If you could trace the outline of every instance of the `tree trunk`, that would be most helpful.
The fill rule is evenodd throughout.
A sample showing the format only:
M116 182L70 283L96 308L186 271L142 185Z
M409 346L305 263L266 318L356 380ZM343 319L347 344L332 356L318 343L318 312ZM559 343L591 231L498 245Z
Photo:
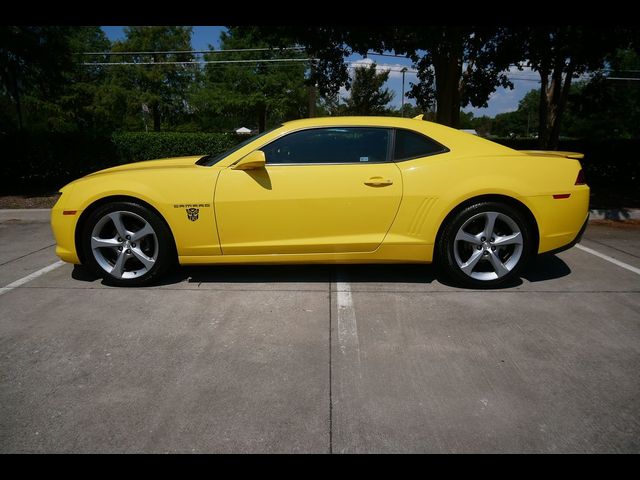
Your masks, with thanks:
M161 129L161 118L159 106L157 103L153 103L152 106L152 113L154 125L154 131L159 132Z
M18 128L21 130L23 127L23 120L21 100L20 95L20 91L18 79L17 68L15 68L13 72L12 79L12 86L14 91L13 94L15 100L16 106L16 110L18 122Z
M564 83L563 78L564 63L560 62L554 66L550 81L548 80L549 70L540 70L541 82L539 136L539 148L546 150L554 150L558 148L560 129L560 120L565 108L571 84L574 68L573 64L569 63L564 74Z
M548 122L548 102L547 98L548 82L548 69L544 68L540 68L541 85L540 90L539 113L538 143L540 149L546 149L548 144L549 135Z
M261 133L265 131L266 127L266 121L267 113L266 106L261 104L258 108L258 127L259 133Z
M436 122L454 128L459 128L460 122L460 81L462 73L462 67L459 56L451 55L442 56L434 55L434 66L436 81L436 100L437 104L436 117Z
M315 85L310 85L308 88L308 115L310 119L316 116L316 107L317 89Z

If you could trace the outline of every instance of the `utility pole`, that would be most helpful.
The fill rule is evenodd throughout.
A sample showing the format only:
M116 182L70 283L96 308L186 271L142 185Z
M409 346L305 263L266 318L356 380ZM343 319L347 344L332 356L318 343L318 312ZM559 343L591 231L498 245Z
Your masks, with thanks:
M401 108L401 116L404 117L404 111L405 91L405 74L408 68L404 67L403 67L401 71L402 75L402 87Z
M313 60L310 65L310 81L308 89L308 115L310 119L316 116L316 110L317 88L314 78L315 70L315 66Z

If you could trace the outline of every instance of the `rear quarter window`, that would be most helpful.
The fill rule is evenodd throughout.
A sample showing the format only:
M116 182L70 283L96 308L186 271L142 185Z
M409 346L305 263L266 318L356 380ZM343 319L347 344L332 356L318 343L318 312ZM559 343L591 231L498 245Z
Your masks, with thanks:
M429 138L419 133L410 130L396 129L395 133L394 156L394 161L400 161L423 157L441 153L447 152L448 148Z

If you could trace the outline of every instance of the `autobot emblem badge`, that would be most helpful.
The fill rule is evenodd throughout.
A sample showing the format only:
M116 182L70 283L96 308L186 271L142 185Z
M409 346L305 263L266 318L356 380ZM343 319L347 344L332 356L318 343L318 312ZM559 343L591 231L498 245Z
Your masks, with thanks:
M197 208L187 208L186 210L188 219L192 221L196 221L198 219L199 209Z

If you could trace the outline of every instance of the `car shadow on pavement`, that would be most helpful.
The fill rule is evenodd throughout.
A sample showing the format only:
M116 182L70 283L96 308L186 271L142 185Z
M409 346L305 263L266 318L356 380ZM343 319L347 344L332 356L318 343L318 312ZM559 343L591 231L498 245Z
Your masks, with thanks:
M520 276L532 283L545 281L565 277L571 273L571 268L560 258L554 254L543 255L543 254L534 259L529 266Z
M441 273L435 265L425 264L364 264L312 265L219 265L178 267L158 280L154 286L167 286L186 282L191 283L320 283L336 282L367 283L400 283L427 284L436 281L446 286L458 287ZM563 277L571 273L569 266L561 259L555 255L542 255L533 261L517 280L498 287L503 289L516 287L523 284L523 278L529 282L539 282ZM76 265L71 276L78 281L93 282L100 279L84 267Z

